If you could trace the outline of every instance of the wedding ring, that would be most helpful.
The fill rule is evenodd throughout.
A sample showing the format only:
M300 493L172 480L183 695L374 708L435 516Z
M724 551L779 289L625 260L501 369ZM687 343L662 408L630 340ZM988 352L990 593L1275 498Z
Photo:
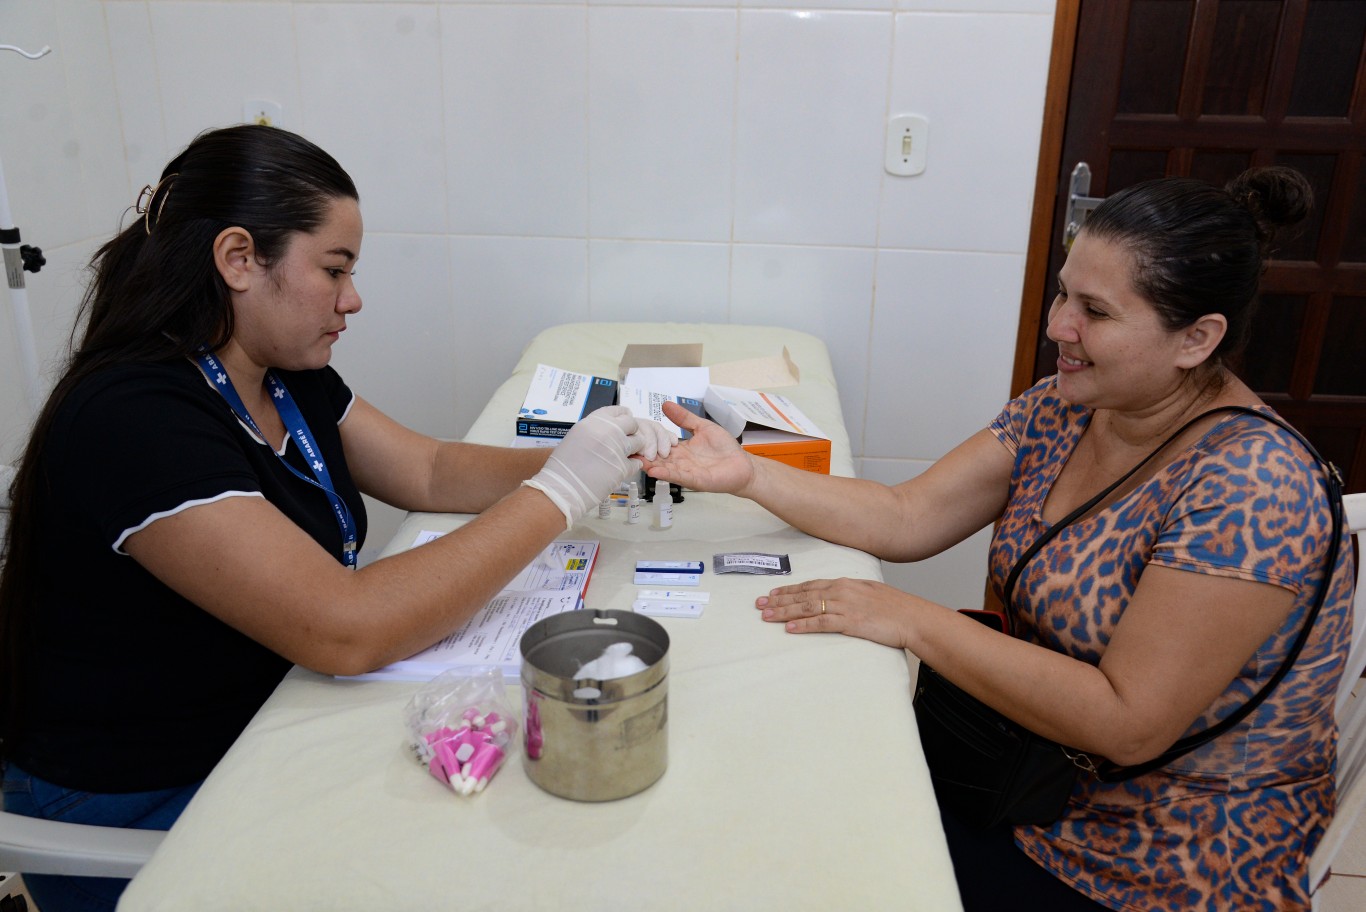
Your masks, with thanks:
M822 615L826 614L826 601L822 597L821 602L821 607L820 612Z

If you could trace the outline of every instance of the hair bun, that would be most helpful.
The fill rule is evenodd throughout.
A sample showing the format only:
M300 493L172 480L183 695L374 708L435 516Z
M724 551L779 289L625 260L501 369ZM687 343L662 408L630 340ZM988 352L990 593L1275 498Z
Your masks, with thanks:
M1265 246L1282 230L1297 226L1304 222L1313 209L1313 191L1307 180L1296 170L1282 166L1268 166L1247 170L1227 184L1225 188L1232 198L1249 211L1257 225L1259 237Z

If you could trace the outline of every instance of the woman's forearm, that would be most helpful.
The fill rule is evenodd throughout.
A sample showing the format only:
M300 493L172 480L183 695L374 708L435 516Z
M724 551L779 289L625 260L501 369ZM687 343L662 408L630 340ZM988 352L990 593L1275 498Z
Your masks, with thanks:
M450 442L444 442L438 446L434 457L428 505L422 508L427 511L477 513L487 509L541 469L551 451L548 447L519 449Z
M985 429L967 440L921 474L901 484L890 486L867 480L815 474L755 456L751 480L739 492L808 534L864 551L888 561L913 561L938 554L987 526L1001 514L1007 500L1013 459L996 438Z

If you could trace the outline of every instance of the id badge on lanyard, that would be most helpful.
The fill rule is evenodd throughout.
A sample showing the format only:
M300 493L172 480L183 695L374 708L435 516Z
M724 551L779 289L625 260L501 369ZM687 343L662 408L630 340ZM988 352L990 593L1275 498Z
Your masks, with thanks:
M353 570L357 567L357 529L351 512L334 488L321 449L317 446L302 414L289 392L273 371L266 371L266 382L288 434L305 457L314 477L309 477L289 463L282 454L276 454L286 468L297 477L323 491L332 507L342 537L344 566ZM214 356L207 352L199 352L195 357L200 369L225 399L236 416L247 425L263 440L267 439L250 415L226 371Z

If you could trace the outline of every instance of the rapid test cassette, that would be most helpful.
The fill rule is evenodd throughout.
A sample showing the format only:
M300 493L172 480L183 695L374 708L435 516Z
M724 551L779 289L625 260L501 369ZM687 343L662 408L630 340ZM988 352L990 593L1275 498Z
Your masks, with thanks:
M661 617L697 618L701 616L705 606L709 601L709 593L696 591L680 591L665 589L639 590L637 598L633 603L633 610L637 613Z
M647 561L643 560L636 563L634 578L634 584L640 585L672 587L679 586L698 586L706 565L701 561Z

